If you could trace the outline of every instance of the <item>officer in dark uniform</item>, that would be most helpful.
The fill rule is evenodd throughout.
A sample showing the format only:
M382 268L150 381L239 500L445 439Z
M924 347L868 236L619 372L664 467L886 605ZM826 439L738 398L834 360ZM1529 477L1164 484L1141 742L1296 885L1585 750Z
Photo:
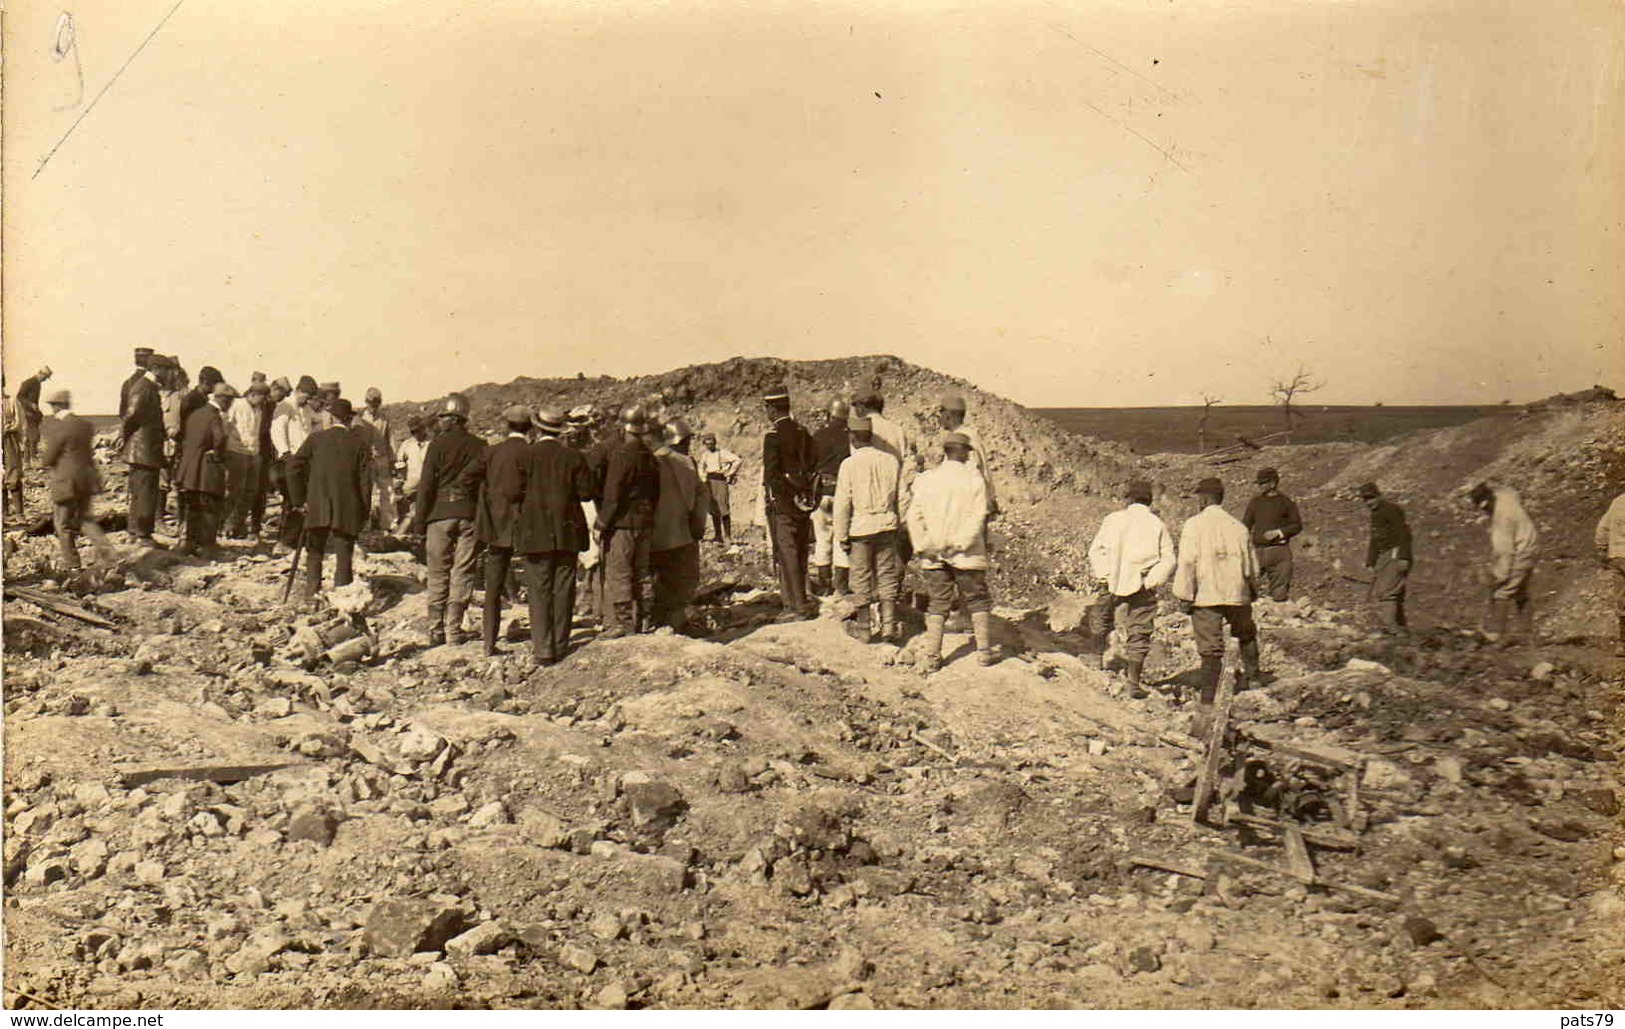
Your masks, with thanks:
M764 498L769 531L777 567L784 610L776 622L795 622L817 616L817 604L806 595L808 552L811 541L811 513L817 503L813 482L815 459L812 440L807 430L791 417L788 388L779 388L763 397L772 426L763 438Z
M465 610L472 598L479 550L475 527L475 494L463 485L464 476L481 461L487 444L466 429L470 406L464 396L454 393L445 400L437 417L441 429L427 450L418 488L413 524L415 534L427 536L428 646L464 643L463 624Z

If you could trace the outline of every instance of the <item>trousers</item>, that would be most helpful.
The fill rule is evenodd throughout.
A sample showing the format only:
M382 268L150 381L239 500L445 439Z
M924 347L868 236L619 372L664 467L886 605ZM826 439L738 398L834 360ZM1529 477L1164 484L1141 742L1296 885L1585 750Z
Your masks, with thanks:
M1252 612L1252 604L1239 604L1199 607L1195 609L1192 616L1193 628L1198 654L1203 657L1223 657L1225 645L1224 628L1228 623L1231 633L1240 644L1247 644L1257 639L1257 631Z
M1261 592L1276 602L1288 601L1293 571L1292 547L1286 544L1256 547L1255 551L1257 559Z
M353 582L353 560L356 537L327 527L309 529L305 536L305 552L306 572L304 589L306 596L314 596L321 591L324 557L330 540L335 554L334 587L341 587Z
M1103 597L1090 611L1090 630L1104 648L1107 635L1116 627L1123 630L1125 637L1123 653L1127 658L1143 660L1150 652L1157 608L1156 594L1152 591L1143 588L1132 594L1124 596L1111 595Z
M227 498L226 505L228 534L235 536L243 534L253 513L259 488L259 456L254 454L230 453L227 463Z
M687 611L699 586L701 575L700 550L698 542L651 552L650 561L653 578L653 596L651 620L654 625L670 627L679 633L687 628Z
M902 578L902 565L896 541L897 531L893 530L862 537L852 537L849 556L851 573L850 582L854 601L863 605L892 600L896 597Z
M143 539L150 538L155 528L158 516L160 469L154 466L130 465L128 478L129 500L129 531L133 536Z
M212 547L218 542L219 512L224 499L221 495L197 491L183 491L183 498L185 505L185 539L189 545Z
M552 662L564 657L568 649L576 590L577 554L572 551L551 551L525 554L525 569L533 655L538 662Z
M81 533L88 535L105 558L110 547L101 528L91 517L91 501L89 496L69 501L59 501L54 504L53 517L55 534L59 542L64 568L77 569L82 566L77 551L77 536Z
M446 625L448 606L460 614L472 600L479 549L473 519L449 518L430 522L426 530L427 584L427 607L431 631ZM452 627L457 631L462 630L459 625Z
M801 512L771 508L768 512L773 539L775 560L778 574L782 603L786 609L800 609L805 607L807 599L806 586L808 554L811 532L810 518Z
M494 647L500 625L501 611L514 552L510 547L488 546L485 553L484 566L484 600L482 612L482 633L484 642L488 651Z
M651 529L612 529L604 557L605 628L635 632L648 625L652 607Z
M945 564L940 567L923 569L921 573L925 583L928 599L928 615L946 617L952 610L956 597L967 612L974 614L992 612L992 600L987 581L987 569L958 569Z
M834 523L831 498L824 498L819 507L812 513L811 520L814 543L813 555L811 563L815 565L848 568L853 567L851 553L834 537ZM826 511L826 504L830 509Z

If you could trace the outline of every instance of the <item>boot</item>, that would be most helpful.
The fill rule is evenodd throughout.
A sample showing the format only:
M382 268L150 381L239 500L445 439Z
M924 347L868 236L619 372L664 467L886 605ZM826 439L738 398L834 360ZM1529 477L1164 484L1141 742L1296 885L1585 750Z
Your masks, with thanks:
M500 653L498 646L498 640L500 624L500 614L492 612L488 605L482 613L482 623L481 632L485 656L494 656Z
M1223 665L1222 656L1202 656L1198 678L1199 690L1199 704L1211 708L1216 698L1222 675Z
M850 594L850 568L836 566L833 570L833 578L832 587L834 594L838 597L843 597Z
M1486 619L1483 637L1486 642L1496 643L1502 640L1505 635L1508 621L1511 612L1512 602L1504 599L1492 598Z
M864 605L854 612L851 618L845 622L844 628L848 635L858 641L866 644L872 642L874 633L870 605Z
M1141 657L1129 657L1126 662L1125 671L1129 687L1129 696L1134 699L1140 699L1146 697L1147 693L1142 684L1143 668L1145 659Z
M992 639L991 612L973 612L970 617L977 649L976 660L979 665L988 666L998 662L998 655Z
M926 625L924 637L922 660L920 666L927 674L939 670L942 665L943 638L946 626L946 617L941 615L928 615L925 620Z
M1520 604L1516 604L1511 624L1512 628L1511 636L1516 638L1521 642L1527 645L1533 645L1537 642L1534 627L1532 601L1526 599Z
M810 566L809 585L809 592L814 596L824 596L830 593L831 566L826 564L815 564Z
M1260 648L1256 639L1240 645L1240 652L1243 668L1243 678L1247 688L1261 688L1266 684L1261 671Z
M896 644L900 642L900 626L897 618L895 601L884 600L879 603L881 628L881 637L886 643Z
M1399 601L1380 601L1379 606L1379 612L1382 625L1387 628L1397 628L1402 625L1403 617L1401 613L1401 605Z
M445 637L449 644L455 646L466 642L467 638L463 628L466 605L453 603L448 605L446 618Z

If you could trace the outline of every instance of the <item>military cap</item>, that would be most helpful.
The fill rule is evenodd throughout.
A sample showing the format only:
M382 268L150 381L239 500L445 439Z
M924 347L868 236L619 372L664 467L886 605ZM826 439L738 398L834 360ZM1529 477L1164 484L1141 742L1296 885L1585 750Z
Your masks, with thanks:
M381 401L382 397L381 391L376 387L369 387L365 392L365 399L370 401L375 399Z
M1205 477L1197 483L1195 493L1202 495L1223 495L1224 489L1222 482L1214 477Z
M1278 471L1273 467L1266 467L1259 470L1255 477L1255 483L1262 484L1268 482L1279 482L1280 477Z
M866 416L850 416L847 421L847 426L850 431L865 432L872 431L872 420Z
M1153 498L1153 489L1151 483L1145 480L1132 480L1127 485L1125 496L1131 501L1145 504L1149 504Z
M828 413L831 419L837 421L848 418L850 414L850 406L848 402L838 397L831 401L828 409Z
M293 391L291 386L287 377L283 376L276 379L271 383L272 387L280 387L284 392L289 393Z
M346 422L352 419L354 415L354 408L352 403L348 398L339 397L332 400L328 409L335 419Z
M321 383L319 386L319 391L337 394L341 393L341 387L339 382L335 381Z
M267 379L266 373L259 371L255 371L251 373L251 384L256 383L264 383Z
M1376 483L1372 481L1367 481L1358 487L1359 496L1363 499L1371 499L1381 496L1380 490Z
M763 398L765 402L788 401L790 395L787 385L781 384L766 391Z
M298 391L305 393L308 396L312 396L320 391L314 378L308 375L301 375L298 381Z
M250 383L245 392L248 394L255 394L268 395L270 388L264 381L256 381Z
M149 347L138 347L134 349L134 363L139 366L145 367L154 355L155 351Z
M966 403L963 397L956 394L950 394L943 397L939 405L941 409L949 411L955 411L963 413L967 410Z
M957 446L972 450L972 445L970 439L966 434L959 432L949 432L944 435L942 439L942 444L944 447Z
M529 424L531 420L531 411L523 405L515 404L507 407L502 413L503 421L509 424Z
M46 398L47 405L64 406L71 406L71 396L70 391L63 389L59 389L51 392Z

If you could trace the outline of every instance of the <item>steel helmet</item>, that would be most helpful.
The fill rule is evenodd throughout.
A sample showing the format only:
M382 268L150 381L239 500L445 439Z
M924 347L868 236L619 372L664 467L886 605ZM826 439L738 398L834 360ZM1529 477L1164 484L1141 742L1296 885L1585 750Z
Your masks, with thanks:
M647 431L648 416L644 406L637 404L626 405L621 412L621 420L626 430L641 433Z
M445 399L438 414L457 417L466 420L470 413L470 404L466 397L459 393L452 393Z
M850 405L844 399L836 398L829 404L828 413L832 423L844 423L850 415Z
M677 445L692 438L694 432L685 420L681 418L676 418L666 422L664 429L664 440L669 445Z

